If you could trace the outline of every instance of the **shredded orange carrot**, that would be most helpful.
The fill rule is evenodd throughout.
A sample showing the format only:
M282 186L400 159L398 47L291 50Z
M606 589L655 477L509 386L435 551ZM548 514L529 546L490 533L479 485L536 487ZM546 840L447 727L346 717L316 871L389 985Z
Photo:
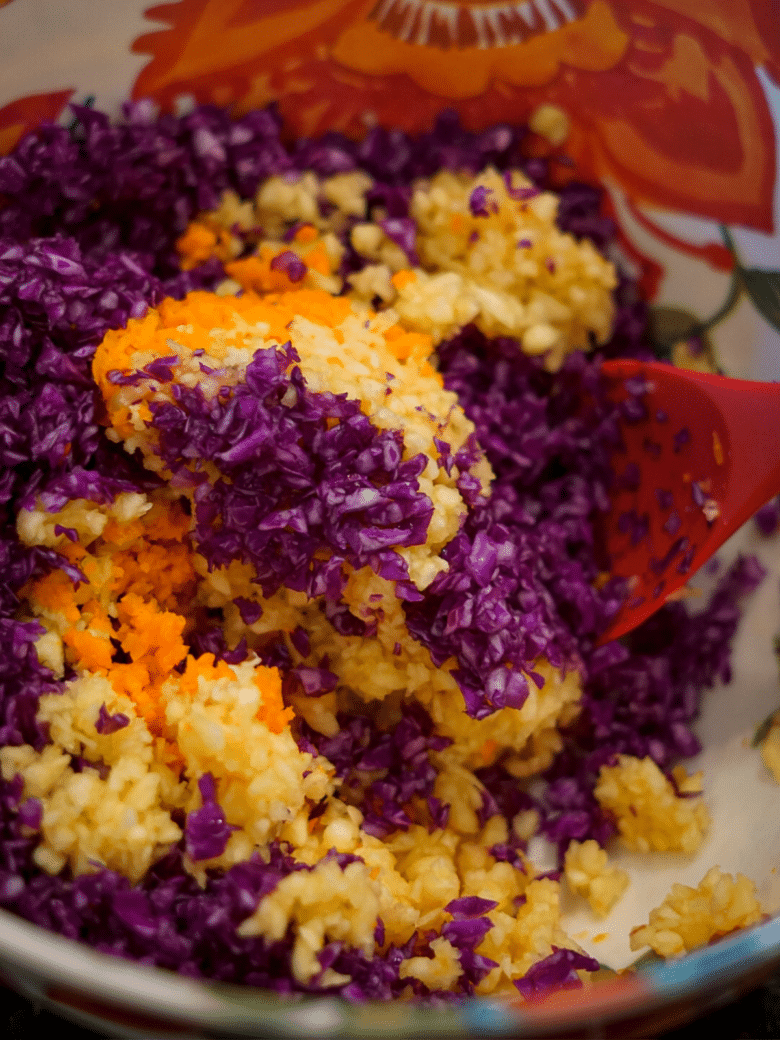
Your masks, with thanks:
M217 233L201 221L195 220L189 225L184 233L176 242L176 249L181 258L181 266L183 270L189 270L209 259L214 253L217 242Z
M31 583L22 590L22 595L36 603L42 608L62 614L67 622L74 624L80 619L80 613L75 601L75 591L72 582L62 571L57 570Z
M294 236L295 240L296 241L303 244L313 242L318 236L317 228L310 224L303 224L296 232Z
M82 617L88 618L88 630L94 632L101 632L109 635L113 635L113 628L109 615L97 599L90 599L82 606Z
M393 284L399 291L405 287L406 285L416 281L417 275L413 270L404 269L397 272L393 275L391 280Z
M66 539L59 545L57 550L59 554L72 563L78 564L87 554L87 549L79 542L72 542Z
M128 697L134 704L138 713L144 720L153 735L160 736L164 734L166 722L164 708L160 700L160 688L162 683L153 681L145 664L138 662L115 662L108 674L109 680L117 693Z
M197 692L199 677L207 681L212 681L224 678L234 680L236 679L236 674L223 660L215 664L214 654L208 653L196 658L191 655L187 655L185 671L181 677L179 687L181 692L191 697Z
M216 257L224 261L230 259L232 252L232 237L229 231L206 219L195 219L188 227L184 233L176 242L176 248L181 258L181 270L189 270L203 263L212 257Z
M295 285L284 269L271 269L271 261L279 252L265 245L260 248L259 254L228 263L225 267L226 273L244 288L249 289L256 293L268 293L290 291Z
M106 674L111 667L113 648L107 635L103 636L95 635L88 631L80 631L72 628L63 634L63 643L75 652L67 655L70 662L76 666L95 673Z
M147 666L152 677L167 676L173 667L185 658L187 649L181 638L186 622L186 618L174 613L160 610L157 604L147 602L135 593L127 593L118 604L118 616L121 623L118 634L122 647L134 662L142 662Z
M308 268L324 275L330 274L332 270L330 259L325 248L321 243L303 254L302 259Z
M352 312L351 302L343 297L335 297L324 291L304 288L295 293L288 293L281 296L273 303L279 310L287 315L287 324L300 315L315 323L334 328L342 323Z
M422 365L420 369L421 375L435 379L438 384L443 387L444 383L443 377L441 375L430 363L426 361Z
M144 536L145 528L142 520L136 520L129 523L122 523L111 517L105 527L101 536L104 542L110 543L123 549L138 538Z
M406 360L410 358L421 362L428 359L432 351L432 338L426 333L409 332L396 323L385 331L385 340L389 349L400 360Z
M180 543L162 544L140 541L124 551L118 551L113 554L114 571L110 587L113 594L118 597L127 592L133 592L145 599L153 599L163 607L176 611L187 608L195 592L196 576L189 547Z
M179 502L155 502L150 511L142 518L149 538L153 540L160 540L183 541L190 532L192 521Z
M185 513L180 502L154 502L151 509L144 518L144 523L147 529L148 537L155 541L182 542L188 537L192 523L191 518Z
M109 400L118 393L120 388L108 381L108 373L115 369L126 373L133 369L133 357L140 351L148 349L152 344L159 325L159 317L157 312L151 310L144 318L131 318L124 329L108 330L96 352L92 362L93 377L101 389L105 400Z
M498 744L496 740L488 737L484 742L480 750L481 755L485 764L492 764L495 757L495 754L498 748Z
M274 733L281 733L286 727L294 716L293 708L283 706L281 676L278 669L259 666L255 669L254 681L261 693L263 700L257 714L258 719L264 722L270 731Z

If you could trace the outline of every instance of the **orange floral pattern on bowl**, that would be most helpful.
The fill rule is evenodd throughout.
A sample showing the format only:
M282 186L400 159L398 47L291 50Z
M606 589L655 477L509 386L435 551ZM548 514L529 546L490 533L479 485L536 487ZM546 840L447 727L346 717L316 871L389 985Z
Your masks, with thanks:
M771 232L775 160L773 123L757 66L777 79L780 68L780 39L771 3L761 0L589 0L266 0L182 0L146 11L164 26L135 40L133 49L152 58L136 78L134 97L151 96L167 107L181 92L243 112L278 99L285 118L297 134L312 135L333 127L355 135L365 131L367 113L384 125L412 131L423 130L443 107L456 107L469 128L505 121L520 122L542 101L558 105L570 115L571 133L565 148L586 178L616 180L635 200Z

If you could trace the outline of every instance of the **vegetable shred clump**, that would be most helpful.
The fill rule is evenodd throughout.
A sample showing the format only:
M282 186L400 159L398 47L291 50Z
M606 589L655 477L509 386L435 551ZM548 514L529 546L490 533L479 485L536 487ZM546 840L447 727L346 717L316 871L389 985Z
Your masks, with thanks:
M1 429L0 627L5 656L0 683L0 904L23 917L109 953L199 976L286 992L336 993L352 1001L531 993L581 982L601 967L564 929L563 891L605 916L627 888L628 876L608 858L618 842L640 851L696 851L710 825L700 780L678 763L699 749L691 729L701 691L726 674L741 599L762 577L754 560L740 560L697 616L671 603L624 644L597 645L627 590L603 577L595 551L594 520L606 506L621 413L608 396L599 370L605 356L645 356L643 303L607 256L614 229L593 187L556 180L556 165L525 153L522 127L468 133L448 114L417 140L375 129L359 144L334 135L286 146L273 112L254 112L235 123L215 108L159 118L140 102L118 124L78 106L73 128L42 127L0 161ZM698 890L678 890L631 940L671 954L758 918L751 892L711 872ZM561 870L544 869L532 850L550 845Z

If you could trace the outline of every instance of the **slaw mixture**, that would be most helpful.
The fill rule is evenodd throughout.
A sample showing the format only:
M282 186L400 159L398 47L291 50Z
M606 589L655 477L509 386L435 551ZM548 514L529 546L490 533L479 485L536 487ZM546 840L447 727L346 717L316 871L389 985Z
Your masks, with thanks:
M700 749L692 728L702 690L728 674L728 646L739 619L739 601L763 576L755 560L740 559L699 614L673 602L621 644L595 645L626 590L603 574L594 550L593 515L605 508L620 415L599 377L604 356L646 356L644 304L614 265L614 229L595 190L577 182L556 155L529 157L527 130L505 126L470 134L448 115L419 140L378 129L358 144L337 136L286 144L273 112L255 112L234 123L214 108L161 118L138 102L120 124L80 107L73 128L42 127L0 163L0 279L4 368L0 404L3 523L0 903L18 914L98 949L191 974L292 992L336 992L352 1000L531 992L580 982L601 967L561 926L562 885L604 917L626 889L629 877L608 859L612 842L643 851L696 851L710 824L701 781L678 763ZM711 869L697 891L677 886L631 941L670 956L762 918L753 883ZM543 838L557 849L559 870L543 871L528 848Z

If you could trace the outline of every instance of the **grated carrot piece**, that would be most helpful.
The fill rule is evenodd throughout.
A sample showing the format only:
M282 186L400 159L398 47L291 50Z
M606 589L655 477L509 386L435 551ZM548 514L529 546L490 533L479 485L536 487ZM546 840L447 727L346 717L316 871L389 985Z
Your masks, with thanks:
M124 548L138 538L144 536L145 530L142 520L137 520L127 523L120 523L116 518L111 517L103 530L101 537L103 541Z
M392 283L399 292L407 285L415 281L417 277L416 273L412 270L406 269L402 269L394 274L391 279Z
M163 736L166 722L164 708L160 699L161 682L154 682L145 664L140 662L121 662L113 664L108 674L108 678L117 693L128 697L135 705L139 715L143 718L152 734L156 736Z
M444 387L444 380L440 373L427 361L423 363L420 369L421 375L434 379L440 386Z
M259 293L285 292L293 289L295 284L283 269L271 269L271 260L279 253L267 246L262 246L259 254L231 262L225 266L226 273L244 288Z
M31 583L22 590L22 595L43 608L62 614L67 621L72 625L78 622L80 615L75 599L75 592L72 582L62 571L57 570Z
M481 755L485 764L490 764L493 762L498 745L497 740L488 737L484 742L480 750Z
M208 653L199 657L187 656L185 670L181 677L179 685L180 691L191 697L197 692L199 678L203 678L207 681L212 681L224 678L232 680L236 680L236 675L232 668L223 661L215 662L214 654Z
M302 259L308 268L324 275L329 275L332 271L330 258L325 248L322 244L318 244L317 246L307 251L302 255Z
M188 226L185 232L176 240L175 247L181 258L180 267L184 270L189 270L208 260L215 252L218 239L217 233L203 221L194 220Z
M88 631L82 631L72 628L63 634L63 643L75 652L67 655L71 663L92 672L104 674L112 667L112 661L113 647L107 635L103 636L96 635Z
M318 236L318 231L312 224L303 224L296 232L294 236L294 240L303 244L313 242Z
M88 630L95 632L102 632L110 636L113 634L113 628L110 617L98 600L93 598L85 603L82 608L82 617L86 617L89 623Z
M166 502L159 502L155 501L149 511L143 516L142 520L147 536L156 541L182 541L188 537L192 524L191 518L183 507L180 501Z
M177 543L167 545L142 541L124 551L118 551L113 554L114 572L111 583L111 591L117 598L129 592L135 593L145 599L155 599L159 605L177 612L177 608L186 609L194 594L196 578L191 551L188 546Z
M186 655L186 647L181 638L182 633L186 625L186 619L180 615L159 609L157 604L149 603L133 592L126 594L118 603L118 616L121 623L118 635L122 647L135 662L143 662L149 669L150 677L166 676Z
M180 263L182 270L189 270L203 263L212 257L225 261L233 255L233 237L229 231L208 218L195 218L175 243L176 249L182 259Z
M257 714L258 719L266 724L269 730L274 733L281 733L295 716L292 708L284 706L282 695L282 687L281 676L278 669L261 666L255 668L254 681L261 693L263 700Z
M159 325L159 318L157 312L151 311L142 318L130 318L124 329L108 330L92 359L92 369L93 377L101 389L104 399L108 401L119 392L120 388L109 381L108 373L115 370L129 372L133 368L132 357L140 351L150 349L154 342L154 337Z
M66 539L62 543L57 550L58 554L70 562L77 564L87 555L87 549L79 542L71 542Z

